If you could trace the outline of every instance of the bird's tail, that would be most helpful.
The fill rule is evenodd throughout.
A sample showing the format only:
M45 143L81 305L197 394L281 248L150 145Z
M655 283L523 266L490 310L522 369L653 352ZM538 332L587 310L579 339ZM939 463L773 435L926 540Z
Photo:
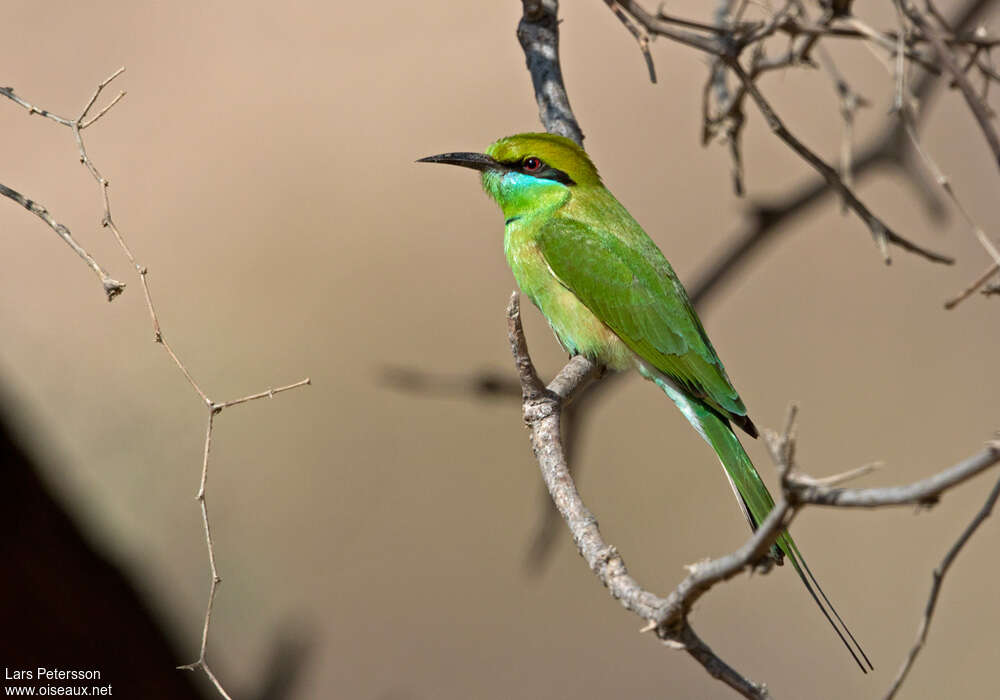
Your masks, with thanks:
M666 392L693 426L716 452L736 496L752 530L756 530L774 506L774 501L728 421L707 406L684 395L663 378L650 372L642 372ZM874 667L819 585L787 529L777 538L773 555L780 564L783 556L787 556L808 592L862 671L866 673Z

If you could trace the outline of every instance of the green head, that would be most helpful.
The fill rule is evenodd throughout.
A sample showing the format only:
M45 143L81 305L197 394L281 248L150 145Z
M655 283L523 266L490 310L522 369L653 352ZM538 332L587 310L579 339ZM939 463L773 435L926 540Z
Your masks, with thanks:
M569 200L575 188L587 188L601 185L599 174L585 151L570 139L558 135L542 133L526 133L503 138L492 144L485 153L447 153L421 159L417 162L437 162L467 167L481 171L484 190L499 204L507 219L559 206Z

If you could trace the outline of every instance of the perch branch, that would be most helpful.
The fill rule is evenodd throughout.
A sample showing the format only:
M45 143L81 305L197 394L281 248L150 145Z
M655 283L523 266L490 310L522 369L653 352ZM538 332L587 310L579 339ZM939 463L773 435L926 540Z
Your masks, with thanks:
M604 541L595 517L582 501L568 468L560 434L560 415L563 405L571 400L598 372L598 367L582 356L575 356L547 387L539 379L530 357L520 320L518 295L514 292L507 309L508 336L523 391L523 416L530 433L532 447L551 497L570 530L578 549L590 568L623 606L654 625L660 638L681 645L713 675L748 698L770 698L765 687L749 680L730 667L696 636L683 615L683 621L678 623L671 616L670 627L660 626L661 610L673 610L671 602L643 589L630 575L618 550Z
M747 698L769 698L766 686L751 681L724 662L695 635L688 618L694 603L714 586L754 567L767 567L767 553L780 533L787 528L797 511L810 504L844 507L878 507L911 504L932 505L947 491L1000 462L1000 443L990 443L983 451L935 475L907 485L868 489L835 488L794 472L794 422L791 418L782 438L769 438L769 445L781 478L781 497L755 534L737 550L720 558L693 565L687 577L665 598L646 590L629 574L619 551L602 538L596 518L583 502L568 467L560 431L561 410L598 374L598 367L581 355L573 358L547 387L540 381L530 357L521 324L518 295L513 293L507 309L508 337L522 387L523 400L522 413L544 482L581 555L599 580L624 607L650 623L645 627L671 646L683 648L711 674ZM957 552L976 528L969 528L952 550Z
M539 117L548 132L562 135L582 146L584 138L583 133L573 114L564 85L559 58L558 0L522 0L523 14L517 29L517 36L526 58L527 67L532 79L536 99L539 109Z

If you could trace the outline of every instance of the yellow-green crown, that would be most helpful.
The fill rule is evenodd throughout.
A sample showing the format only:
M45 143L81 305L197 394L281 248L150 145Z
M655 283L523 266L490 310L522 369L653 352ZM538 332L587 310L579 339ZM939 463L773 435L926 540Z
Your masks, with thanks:
M538 158L547 165L567 175L576 185L593 185L600 184L601 180L596 168L585 151L573 141L563 136L545 133L524 133L502 138L491 145L485 153L501 163L509 164L518 163L529 157Z

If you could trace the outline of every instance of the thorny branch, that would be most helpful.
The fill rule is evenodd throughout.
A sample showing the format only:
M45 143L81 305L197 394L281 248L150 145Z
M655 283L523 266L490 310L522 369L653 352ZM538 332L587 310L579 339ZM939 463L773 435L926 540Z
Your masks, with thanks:
M87 264L97 275L101 281L108 300L111 301L124 290L126 285L112 278L83 247L78 244L67 227L55 221L44 206L1 184L0 193L16 202L38 216L64 240ZM88 114L102 91L112 80L123 72L123 67L99 84L91 98L79 116L73 120L58 116L46 110L38 108L15 94L12 87L0 87L0 93L28 110L29 114L38 114L72 129L81 150L81 162L86 162L81 131L93 124L121 99L125 96L124 90L112 100L92 118L87 119Z
M55 220L45 207L0 183L0 194L7 197L16 202L40 218L62 238L87 264L97 275L101 281L109 302L124 290L125 285L112 278L83 247L76 242L68 228Z
M153 340L164 348L171 360L206 406L207 418L199 487L196 497L200 507L210 567L211 580L206 610L204 615L198 660L178 668L203 671L223 698L232 699L208 664L206 657L209 630L217 589L222 580L218 572L206 498L209 461L215 418L223 409L264 398L272 398L277 394L310 384L309 378L288 385L226 401L214 402L194 378L164 337L153 303L147 280L148 268L138 263L112 216L109 189L110 182L101 173L90 158L83 137L83 130L92 125L122 99L127 94L123 90L93 116L88 117L104 89L125 71L123 66L100 83L77 118L71 120L37 107L15 94L12 88L0 88L0 93L28 110L29 114L38 114L72 130L81 163L85 166L100 187L103 205L102 226L111 230L120 248L135 269L142 287L153 332ZM0 193L14 200L40 217L62 237L95 271L101 279L110 300L124 289L124 285L111 279L84 250L75 243L68 229L54 221L45 208L0 184Z

